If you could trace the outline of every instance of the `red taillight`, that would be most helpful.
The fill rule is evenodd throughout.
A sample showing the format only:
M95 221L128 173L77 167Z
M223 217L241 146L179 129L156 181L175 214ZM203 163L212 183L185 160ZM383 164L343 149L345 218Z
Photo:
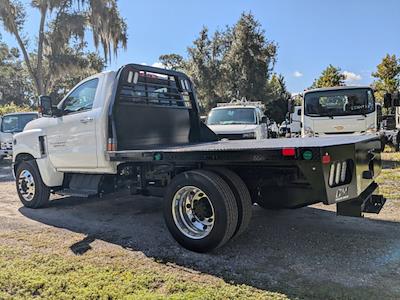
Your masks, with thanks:
M282 155L286 157L292 157L296 155L296 151L295 148L283 148L282 151Z
M325 164L329 164L331 162L331 158L329 154L327 153L325 153L322 157L322 163Z

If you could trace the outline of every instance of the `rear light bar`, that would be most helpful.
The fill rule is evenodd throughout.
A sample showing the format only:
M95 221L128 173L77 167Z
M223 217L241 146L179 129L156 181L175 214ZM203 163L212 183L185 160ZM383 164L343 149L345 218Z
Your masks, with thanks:
M352 176L352 161L350 160L345 160L343 161L336 161L332 163L331 162L329 173L328 183L330 187L333 187L342 185L350 183Z

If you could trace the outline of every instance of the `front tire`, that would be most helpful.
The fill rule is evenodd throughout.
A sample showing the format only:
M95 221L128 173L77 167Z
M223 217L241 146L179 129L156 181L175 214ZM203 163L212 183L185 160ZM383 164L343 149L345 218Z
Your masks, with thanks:
M171 234L179 244L189 250L197 252L207 252L222 246L232 237L236 230L238 219L238 210L234 194L227 183L219 176L212 172L204 170L198 170L194 171L188 171L175 176L169 185L165 194L164 216L166 224Z
M41 208L47 206L49 201L50 193L50 188L46 186L43 182L36 163L33 159L28 161L23 161L18 165L16 173L16 186L19 198L24 206L30 208Z

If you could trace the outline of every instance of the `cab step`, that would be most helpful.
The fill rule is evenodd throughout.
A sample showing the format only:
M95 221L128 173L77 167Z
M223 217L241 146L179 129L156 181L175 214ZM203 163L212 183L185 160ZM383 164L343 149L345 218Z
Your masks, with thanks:
M73 189L65 189L55 192L59 195L64 196L68 196L84 198L88 198L92 196L96 196L97 194L98 193L93 193L93 191L89 191L80 189L79 190Z
M100 186L103 176L95 174L70 174L68 180L67 186L63 189L56 192L57 194L65 196L70 196L87 198L93 196L99 195L100 191Z

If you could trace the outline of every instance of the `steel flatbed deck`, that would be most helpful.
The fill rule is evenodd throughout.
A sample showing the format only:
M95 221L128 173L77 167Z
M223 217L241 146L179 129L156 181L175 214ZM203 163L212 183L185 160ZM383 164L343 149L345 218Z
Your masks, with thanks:
M156 160L169 161L186 161L190 160L197 161L208 161L212 160L231 161L260 161L281 158L282 149L293 148L299 151L307 149L313 150L317 154L312 157L315 159L320 158L318 149L334 146L342 146L361 142L376 141L377 135L365 135L361 136L337 136L318 138L300 138L282 139L248 140L220 141L164 147L153 147L150 149L141 149L121 151L108 151L111 161L152 161Z

